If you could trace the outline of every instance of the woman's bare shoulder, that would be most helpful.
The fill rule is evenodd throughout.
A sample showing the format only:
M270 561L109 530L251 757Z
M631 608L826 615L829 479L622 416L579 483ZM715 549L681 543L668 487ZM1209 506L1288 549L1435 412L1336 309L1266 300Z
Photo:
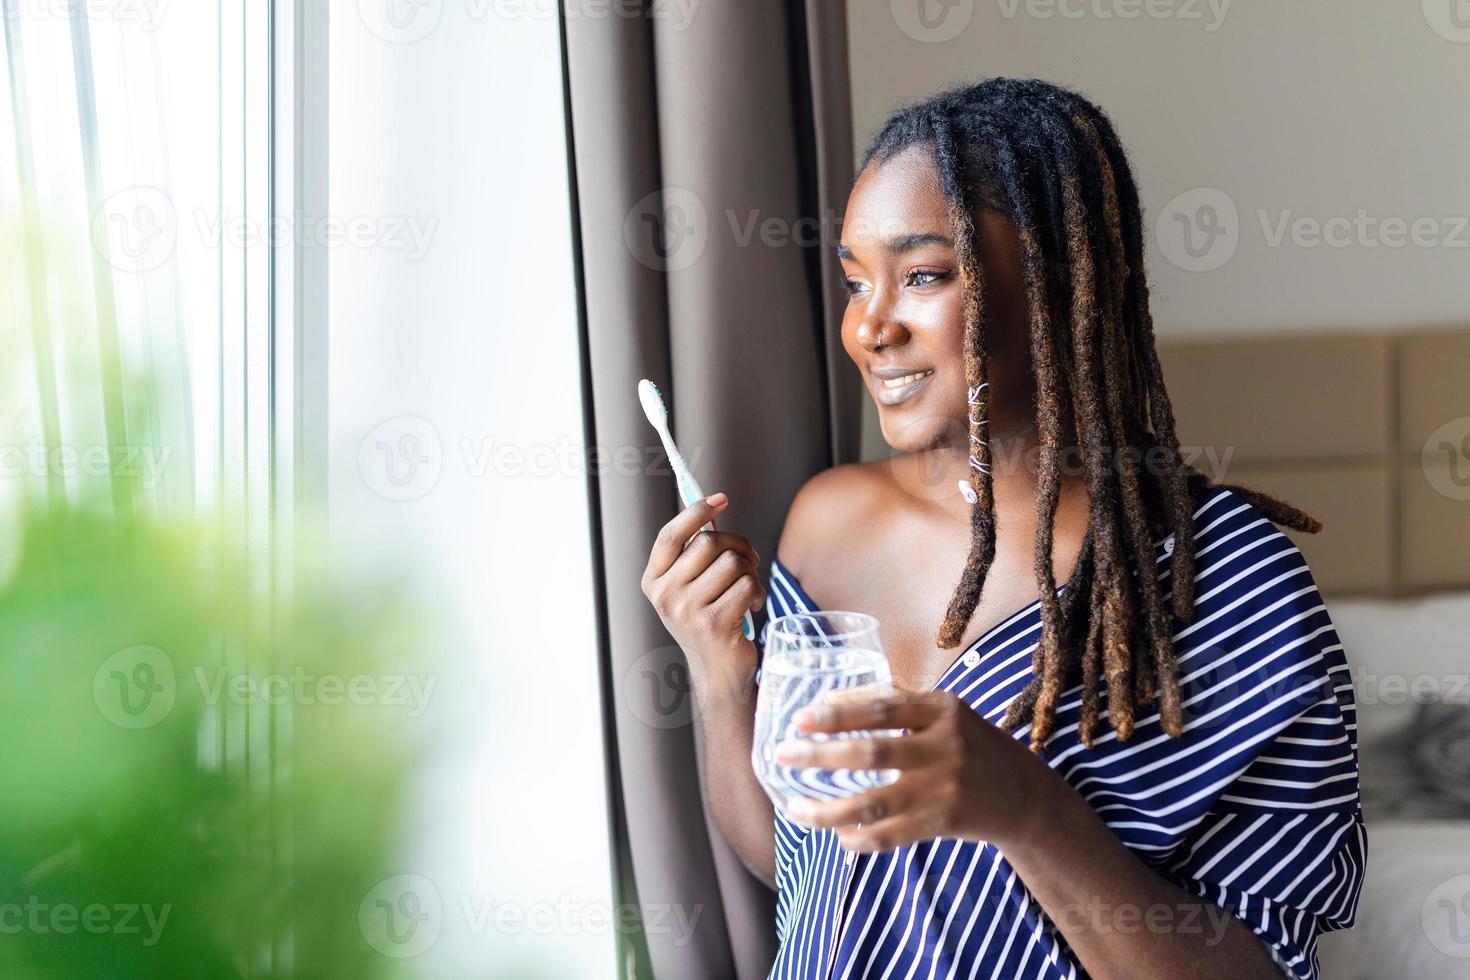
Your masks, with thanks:
M889 460L838 465L815 474L800 488L789 507L777 549L782 564L805 583L823 577L824 565L833 559L850 560L854 558L855 532L876 530L889 514L893 506L895 485Z

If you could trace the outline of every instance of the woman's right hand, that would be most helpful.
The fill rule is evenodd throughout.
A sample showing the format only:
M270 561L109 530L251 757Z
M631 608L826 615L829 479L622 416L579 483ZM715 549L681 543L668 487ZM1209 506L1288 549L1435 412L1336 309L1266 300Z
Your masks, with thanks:
M700 689L713 679L732 691L745 689L756 669L755 645L742 635L743 614L760 610L767 596L758 578L758 554L745 537L724 531L700 531L729 503L725 493L715 493L688 506L661 529L653 545L642 580L642 589L667 629L689 658L692 679Z

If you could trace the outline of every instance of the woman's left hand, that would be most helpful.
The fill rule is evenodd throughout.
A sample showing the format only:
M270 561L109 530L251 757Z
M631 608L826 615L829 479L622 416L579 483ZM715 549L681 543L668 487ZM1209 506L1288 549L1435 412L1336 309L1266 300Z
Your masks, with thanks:
M842 847L857 852L881 851L937 836L1002 843L1025 830L1038 797L1055 790L1060 778L1024 744L977 715L965 702L947 691L808 706L797 713L793 721L803 734L909 729L898 737L861 737L820 741L801 739L784 741L777 749L777 762L797 768L899 770L897 781L854 796L831 801L793 800L787 811L790 818L809 826L835 829Z

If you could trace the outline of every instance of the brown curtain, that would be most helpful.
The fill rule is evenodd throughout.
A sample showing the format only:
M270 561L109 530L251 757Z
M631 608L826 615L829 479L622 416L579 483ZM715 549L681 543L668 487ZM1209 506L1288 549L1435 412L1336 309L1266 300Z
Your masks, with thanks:
M674 433L706 491L725 490L733 501L721 526L745 534L764 557L772 555L789 500L810 474L858 457L861 388L840 347L835 237L853 175L844 2L837 0L707 0L690 4L654 3L644 17L580 16L573 0L563 17L581 284L589 435L601 454L591 489L598 568L602 577L612 823L622 901L637 902L645 911L643 935L625 943L625 971L679 979L765 976L774 955L774 895L745 870L706 814L697 773L697 724L692 723L683 660L640 590L640 577L656 531L677 509L674 486L636 398L636 382L646 376L662 386L672 412ZM659 470L654 476L615 464L629 446ZM691 936L675 925L694 918Z

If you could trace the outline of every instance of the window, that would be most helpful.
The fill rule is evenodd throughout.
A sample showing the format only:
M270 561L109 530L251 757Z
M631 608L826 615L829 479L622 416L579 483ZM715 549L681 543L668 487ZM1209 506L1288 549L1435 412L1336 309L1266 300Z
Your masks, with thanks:
M158 519L215 520L221 550L243 550L251 596L290 602L293 547L322 532L336 553L432 602L439 670L419 692L423 702L398 723L427 748L411 782L402 870L340 910L344 922L362 916L359 943L386 975L605 975L616 959L591 553L564 544L589 535L558 22L549 13L500 19L493 5L320 4L282 0L195 2L3 0L7 71L0 79L0 274L5 296L0 344L0 503L11 509L47 500ZM235 774L268 796L291 788L297 701L235 703L211 701L198 734L198 769ZM248 674L258 666L223 628L212 661ZM296 943L287 933L259 952L261 969L290 972ZM264 827L261 848L288 853L291 828L278 820ZM411 905L428 917L377 928L368 919ZM569 830L552 843L543 834L550 821ZM114 480L119 466L146 471L127 481Z

